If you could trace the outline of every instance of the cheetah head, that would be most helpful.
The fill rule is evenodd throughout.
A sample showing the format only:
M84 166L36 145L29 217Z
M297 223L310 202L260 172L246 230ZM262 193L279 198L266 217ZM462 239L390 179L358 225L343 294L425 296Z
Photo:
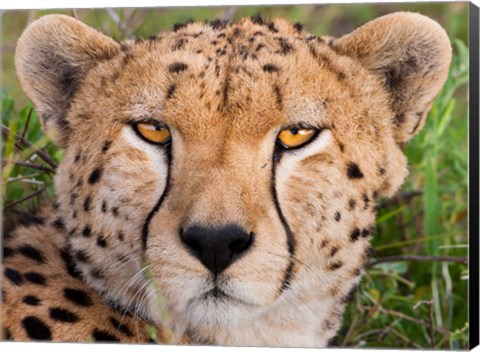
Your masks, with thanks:
M45 131L65 152L55 180L59 210L65 220L72 254L86 281L122 310L129 310L157 323L166 323L165 306L173 328L188 332L195 340L226 344L323 345L338 329L346 294L356 285L364 265L375 220L376 199L393 195L408 174L402 147L421 128L431 104L446 79L451 57L450 43L444 30L435 22L419 14L395 13L377 19L340 38L316 37L283 20L244 19L233 23L190 23L145 40L117 42L69 16L47 15L27 27L16 48L16 69L23 88L36 107Z

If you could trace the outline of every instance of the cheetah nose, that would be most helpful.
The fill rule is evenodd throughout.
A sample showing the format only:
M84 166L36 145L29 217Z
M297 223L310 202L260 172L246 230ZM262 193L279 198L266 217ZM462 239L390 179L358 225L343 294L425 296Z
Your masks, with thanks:
M195 225L193 225L184 230L180 228L180 238L192 255L201 261L203 265L211 271L215 275L219 274L236 260L250 248L254 240L254 233L248 233L243 229L237 225L229 225L219 228L212 228Z

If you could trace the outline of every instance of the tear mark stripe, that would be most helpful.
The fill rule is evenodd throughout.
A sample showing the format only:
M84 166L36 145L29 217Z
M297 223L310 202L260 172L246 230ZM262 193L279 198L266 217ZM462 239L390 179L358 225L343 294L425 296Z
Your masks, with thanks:
M167 172L165 188L162 194L152 210L151 210L146 219L142 229L142 235L141 239L142 245L142 249L144 253L146 252L148 235L149 225L154 216L159 210L169 192L170 185L171 167L172 153L171 144L166 148L167 168Z
M279 203L277 194L276 189L276 160L278 160L278 156L276 154L279 152L275 148L272 159L272 172L271 189L272 199L275 205L275 208L286 234L288 251L290 255L288 264L285 270L284 277L281 286L279 290L278 297L282 294L284 290L288 288L293 278L294 261L293 259L295 252L296 243L294 235L283 213Z

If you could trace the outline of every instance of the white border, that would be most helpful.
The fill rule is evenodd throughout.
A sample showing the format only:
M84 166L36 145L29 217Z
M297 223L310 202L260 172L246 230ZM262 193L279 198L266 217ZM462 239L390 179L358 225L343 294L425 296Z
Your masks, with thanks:
M203 6L248 5L293 5L318 3L322 4L337 3L378 3L387 2L391 3L410 2L427 2L420 0L392 0L388 1L368 0L358 1L360 0L325 0L321 1L311 0L250 0L246 1L238 0L142 0L70 0L66 1L50 0L35 1L33 0L23 0L7 1L2 0L2 4L0 4L0 9L53 9L76 8L91 8L114 7L157 7L180 6ZM447 0L435 0L429 2L455 2ZM480 0L472 0L479 7Z
M40 2L32 0L18 0L12 1L2 0L0 10L29 9L64 9L75 8L138 7L199 6L264 5L295 5L316 3L320 4L353 3L377 3L424 2L420 0L392 0L388 1L362 0L321 0L250 0L246 1L236 0L197 0L193 1L185 0L72 0L65 1L51 0L44 0ZM233 351L237 352L258 351L279 352L291 351L302 352L316 349L284 348L258 348L234 347L188 346L142 345L112 344L98 344L44 343L0 342L0 351L30 352L34 350L40 352L84 352L86 347L91 352L103 352L107 351L124 352L167 351L224 352ZM360 349L366 352L392 352L398 350L366 349ZM349 349L336 348L329 351L354 351ZM475 4L480 7L480 0L471 0ZM434 0L433 2L454 2L446 0ZM480 352L480 346L472 351ZM402 348L402 352L407 350Z

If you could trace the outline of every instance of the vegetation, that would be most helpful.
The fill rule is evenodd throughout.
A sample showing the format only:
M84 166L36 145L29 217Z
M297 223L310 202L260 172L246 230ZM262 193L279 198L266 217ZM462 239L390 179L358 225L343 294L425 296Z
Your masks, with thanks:
M234 19L259 13L269 17L280 17L303 23L308 30L316 35L327 34L338 36L348 32L367 21L383 14L401 10L420 12L438 20L446 29L452 40L454 48L454 59L448 81L429 114L425 128L406 148L411 173L400 193L392 199L384 201L379 205L378 228L373 241L373 253L358 292L349 306L338 339L339 346L368 347L467 349L468 345L468 309L467 290L468 282L467 251L467 141L468 125L467 112L468 50L465 44L468 32L468 3L410 3L406 4L371 4L233 7L178 8L60 11L72 15L118 39L130 37L145 37L188 19L209 20L216 18ZM63 154L42 134L36 114L22 92L14 75L13 54L15 42L27 23L48 11L26 11L3 13L2 60L2 134L4 141L2 148L2 203L5 210L28 211L36 206L44 199L54 197L52 181L56 165Z

